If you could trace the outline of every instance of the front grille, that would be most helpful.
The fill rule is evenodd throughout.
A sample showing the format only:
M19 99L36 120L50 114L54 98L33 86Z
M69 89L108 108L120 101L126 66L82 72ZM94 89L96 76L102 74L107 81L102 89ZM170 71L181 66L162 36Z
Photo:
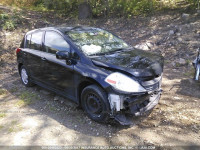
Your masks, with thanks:
M140 77L138 78L142 81L147 81L152 80L160 76L161 75L156 75L158 76L152 76Z
M154 91L159 89L160 88L162 76L160 76L156 78L155 79L143 82L142 83L142 84L147 91Z

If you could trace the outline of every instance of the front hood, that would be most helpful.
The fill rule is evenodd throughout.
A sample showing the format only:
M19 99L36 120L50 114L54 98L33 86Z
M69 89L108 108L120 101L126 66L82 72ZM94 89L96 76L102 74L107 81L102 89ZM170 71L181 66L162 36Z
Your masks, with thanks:
M132 49L121 51L116 52L113 54L103 55L91 57L91 58L93 62L96 66L102 67L113 70L119 70L127 72L135 76L136 77L154 77L159 76L163 73L164 58L160 55L150 52L133 48Z

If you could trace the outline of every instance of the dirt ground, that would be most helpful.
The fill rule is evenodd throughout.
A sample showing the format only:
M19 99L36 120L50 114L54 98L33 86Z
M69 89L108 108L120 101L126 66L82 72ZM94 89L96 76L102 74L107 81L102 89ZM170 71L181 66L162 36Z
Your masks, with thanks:
M75 18L61 17L53 13L42 13L38 12L17 10L21 16L16 30L12 31L7 31L0 28L0 136L0 145L7 146L17 145L20 146L34 145L43 146L57 145L62 146L72 145L87 146L93 145L104 146L128 146L149 145L158 147L169 146L167 149L174 149L177 145L176 149L200 149L200 81L193 81L193 76L194 70L191 64L196 55L196 49L200 44L200 14L197 13L188 15L172 12L165 13L151 17L136 17L128 20L122 18L102 19L80 20ZM83 113L82 109L77 108L73 103L51 92L36 86L29 88L24 87L21 82L17 70L15 49L19 46L23 36L28 30L41 27L59 25L64 25L68 26L77 25L83 25L94 26L104 28L118 35L128 43L133 46L139 47L151 51L162 54L165 58L165 65L162 85L163 93L159 103L148 117L138 118L135 119L135 125L129 127L101 124L95 122L91 120ZM0 6L0 10L15 16L16 10L6 7Z

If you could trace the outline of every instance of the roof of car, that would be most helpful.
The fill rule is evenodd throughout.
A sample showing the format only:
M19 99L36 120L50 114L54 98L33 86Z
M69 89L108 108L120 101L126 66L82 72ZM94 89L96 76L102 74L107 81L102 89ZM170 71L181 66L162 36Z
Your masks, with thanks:
M27 34L40 30L58 30L63 33L67 33L65 32L72 30L81 31L85 31L90 30L99 29L99 28L84 26L76 26L74 27L48 27L36 29L32 30L28 32L27 33Z

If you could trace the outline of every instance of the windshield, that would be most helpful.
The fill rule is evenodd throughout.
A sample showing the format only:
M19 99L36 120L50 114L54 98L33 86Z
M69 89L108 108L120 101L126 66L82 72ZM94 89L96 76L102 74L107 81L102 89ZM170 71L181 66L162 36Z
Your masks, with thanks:
M129 47L127 43L126 43L121 39L106 31L101 29L95 28L83 29L85 28L81 28L74 30L70 30L66 32L66 33L79 48L87 55L92 55L108 53L114 51L127 48Z

